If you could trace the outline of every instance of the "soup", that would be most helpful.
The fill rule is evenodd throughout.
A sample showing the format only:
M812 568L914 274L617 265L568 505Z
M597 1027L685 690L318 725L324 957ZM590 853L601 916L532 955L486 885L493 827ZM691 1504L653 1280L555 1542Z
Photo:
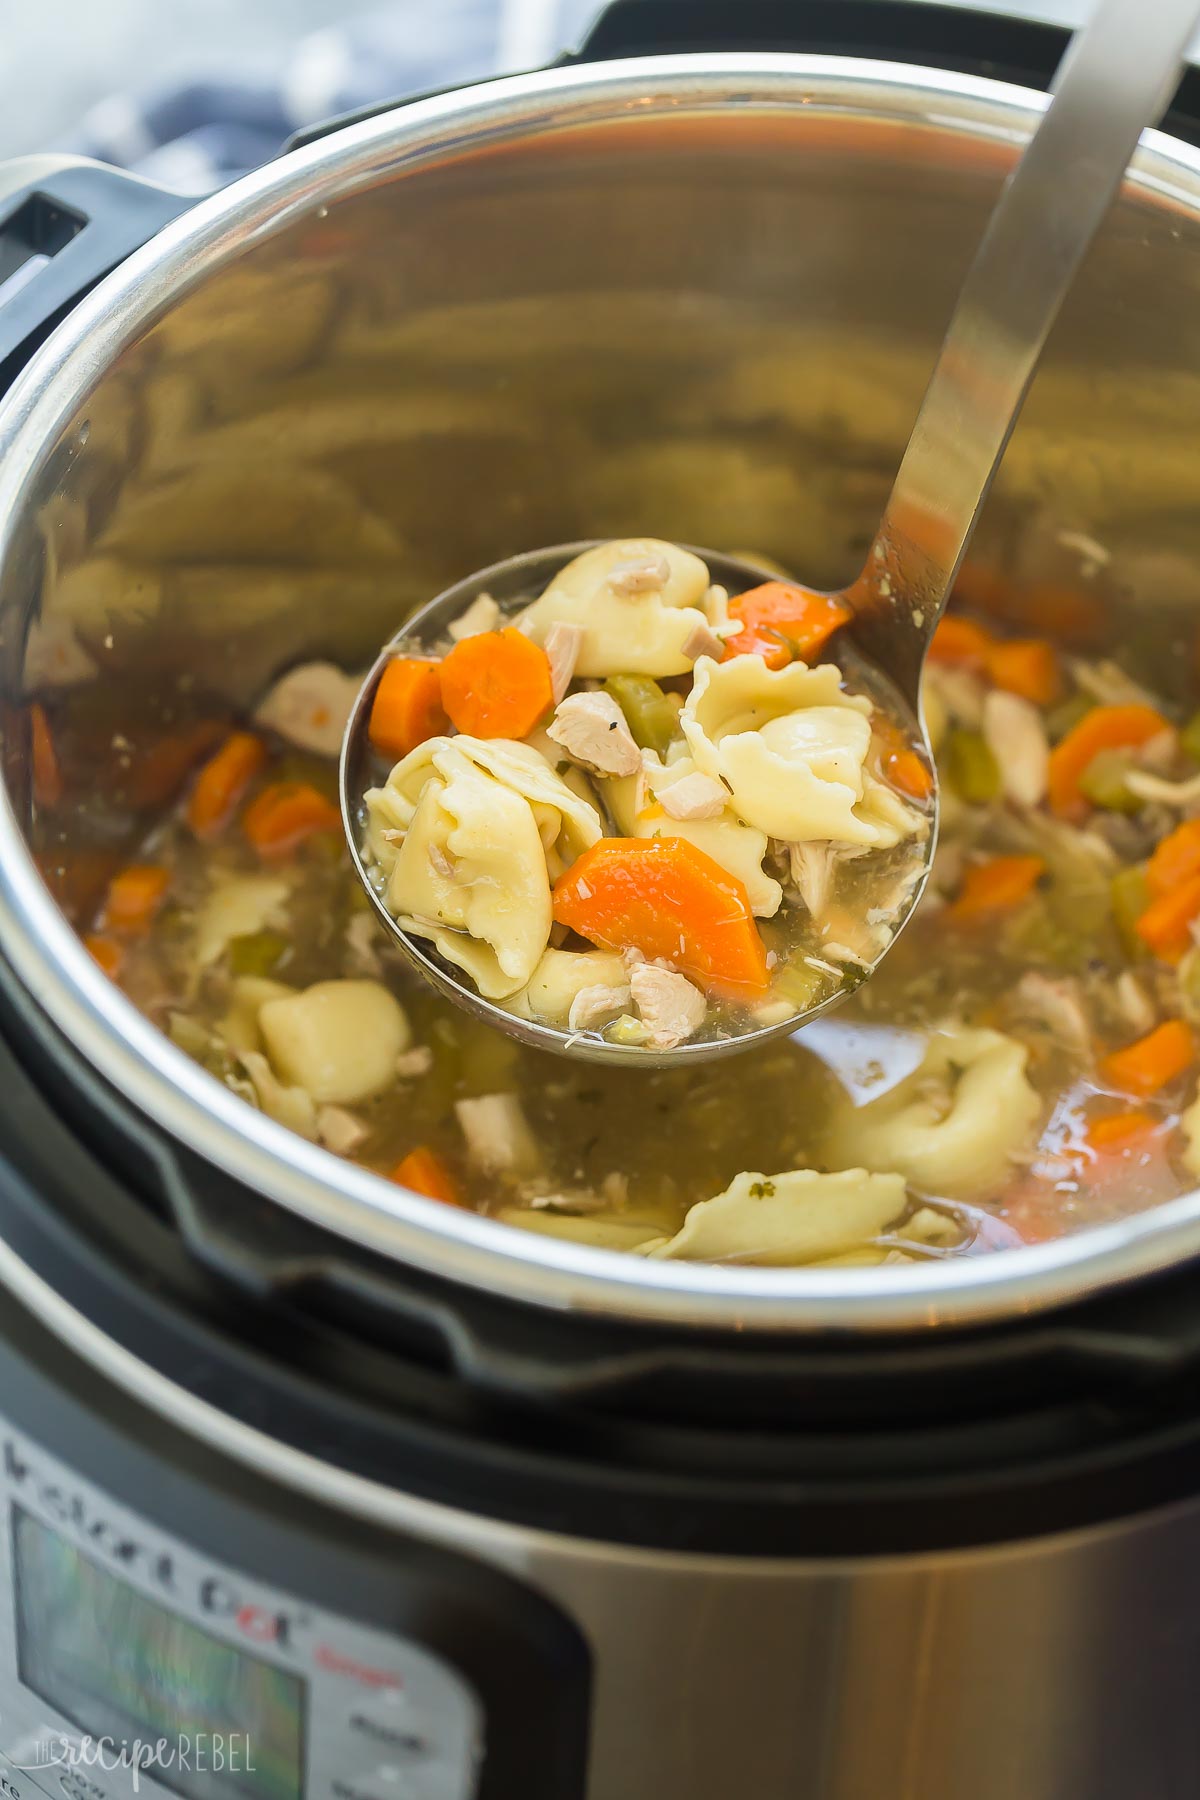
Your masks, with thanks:
M115 874L87 937L92 952L138 1007L217 1080L303 1136L412 1189L530 1230L655 1257L829 1265L977 1254L1047 1239L1141 1210L1189 1189L1200 1166L1193 1018L1200 1014L1200 723L1100 652L1072 657L1046 638L1004 638L984 617L956 611L940 626L927 682L927 711L942 784L943 826L930 887L876 976L808 1030L705 1068L641 1071L579 1065L516 1045L440 1000L404 966L351 870L334 801L336 744L357 683L326 664L290 671L246 722L175 721L152 772L155 792L176 792L135 861ZM55 784L55 717L38 705L33 714L35 769L43 795ZM796 888L815 919L823 896Z

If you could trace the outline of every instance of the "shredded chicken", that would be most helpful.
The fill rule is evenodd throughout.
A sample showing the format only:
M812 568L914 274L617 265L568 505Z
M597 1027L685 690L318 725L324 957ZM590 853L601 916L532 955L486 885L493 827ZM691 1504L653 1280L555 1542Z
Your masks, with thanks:
M693 1036L703 1023L708 1008L704 995L684 975L653 963L644 963L631 970L630 986L633 1003L649 1033L649 1042L654 1048L670 1049Z
M584 1031L603 1018L609 1018L625 1009L630 999L630 988L626 986L613 986L598 983L581 988L571 1002L568 1017L568 1026L571 1031Z
M584 635L582 626L569 622L557 621L548 629L543 647L550 665L553 697L556 706L566 695L573 677Z
M1157 709L1158 702L1154 695L1125 672L1115 661L1108 659L1092 661L1075 657L1069 664L1078 686L1103 705L1143 705Z
M378 977L383 970L379 952L382 941L380 928L370 913L357 911L346 926L344 936L345 953L344 960L346 973Z
M345 1108L334 1105L324 1105L318 1109L316 1116L317 1133L321 1142L335 1154L347 1156L359 1148L369 1135L368 1128L358 1116Z
M607 1210L609 1203L605 1198L590 1189L571 1189L550 1192L534 1191L522 1196L533 1210L546 1210L580 1217Z
M413 1047L399 1055L394 1068L399 1079L416 1079L428 1073L432 1067L434 1059L431 1047L426 1045Z
M841 943L834 941L824 942L822 947L831 961L844 964L851 964L865 968L870 966L870 960L857 951Z
M1063 547L1074 551L1080 556L1082 565L1081 571L1086 577L1111 563L1111 552L1097 540L1083 531L1064 528L1057 533L1057 542Z
M698 770L660 789L657 797L666 815L677 820L700 820L718 818L725 810L728 798L727 790L714 778Z
M1113 991L1113 995L1119 1015L1134 1035L1143 1036L1152 1030L1157 1022L1158 1016L1156 1005L1133 970L1125 970L1118 978Z
M1038 971L1028 971L1022 976L1012 994L1010 1008L1014 1021L1030 1024L1047 1033L1065 1049L1089 1061L1091 1056L1092 1026L1079 982L1071 977L1053 978Z
M1188 810L1200 806L1200 773L1179 782L1173 782L1163 777L1144 770L1133 769L1125 776L1126 786L1139 798L1181 810Z
M455 1113L466 1142L468 1157L475 1166L488 1173L521 1175L535 1173L540 1160L536 1141L526 1119L519 1099L515 1093L505 1092L458 1100L455 1104Z
M983 735L999 769L1002 788L1006 797L1023 806L1036 806L1043 800L1047 791L1049 760L1049 744L1041 715L1037 708L1019 696L1000 690L988 691L983 704Z
M788 846L789 867L791 880L813 919L818 921L826 909L831 892L835 857L831 844L814 842L810 843L793 843Z
M714 631L708 623L696 625L688 635L681 648L681 654L694 662L702 656L706 656L716 661L720 661L724 653L724 642Z
M439 845L435 843L431 843L428 848L428 860L435 873L447 881L453 881L455 877L455 866L446 851Z
M485 592L478 595L464 613L448 627L448 635L456 642L494 630L500 622L501 608L495 599Z
M953 722L972 730L978 730L982 724L985 690L982 683L970 671L942 664L929 664L926 668L924 681L937 702Z
M327 662L313 662L292 669L275 683L254 714L257 723L275 731L296 747L321 755L336 756L339 752L344 731L360 685L360 679Z
M546 734L564 749L570 758L584 768L602 775L625 776L636 774L642 768L642 756L617 701L606 692L569 695L557 707Z
M608 584L613 591L621 595L634 596L647 592L660 590L666 586L671 574L670 564L660 552L615 564L608 576Z

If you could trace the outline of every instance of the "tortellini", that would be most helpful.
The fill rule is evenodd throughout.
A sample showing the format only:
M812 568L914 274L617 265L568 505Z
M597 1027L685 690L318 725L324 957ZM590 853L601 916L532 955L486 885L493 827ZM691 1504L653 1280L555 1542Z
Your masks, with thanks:
M265 875L235 875L217 880L200 908L197 919L194 951L197 968L203 969L219 959L234 939L260 931L277 915L290 896L290 883L284 876Z
M458 736L428 740L393 769L385 786L366 794L373 849L387 878L386 903L405 931L430 939L445 959L466 971L485 998L506 999L528 984L547 946L552 924L551 883L602 833L598 811L562 780L535 749L520 743ZM398 847L386 833L404 833Z
M774 671L758 656L742 654L718 665L707 657L697 661L692 690L681 713L681 726L697 767L728 785L737 814L766 835L790 842L826 840L880 849L891 847L918 828L918 817L865 767L871 740L871 702L842 690L840 672L833 664L810 668L799 661Z
M763 1264L790 1265L829 1257L875 1239L899 1218L906 1204L905 1178L897 1173L871 1173L860 1167L830 1174L802 1168L769 1176L743 1171L722 1194L691 1206L676 1236L647 1246L644 1253L655 1258L713 1261L732 1259Z
M520 616L520 627L540 645L552 625L559 622L579 625L584 633L574 671L578 677L604 677L616 673L639 674L659 678L689 673L694 659L683 651L690 638L709 623L701 605L709 585L708 567L696 555L664 540L642 538L607 542L582 553L562 569L539 598ZM664 579L654 578L656 565ZM638 573L646 570L644 586Z
M835 1111L824 1149L830 1162L853 1161L877 1171L897 1171L919 1192L976 1201L998 1190L1009 1176L1012 1157L1029 1147L1042 1105L1026 1074L1027 1048L1009 1036L989 1029L947 1027L932 1033L920 1068L885 1094L855 1109L848 1099Z
M605 796L622 835L649 839L659 836L679 837L693 844L743 883L754 915L771 918L779 910L783 895L782 885L762 868L768 847L767 834L741 819L731 805L717 818L680 820L665 816L655 800L662 788L695 772L697 764L686 753L664 765L648 751L644 755L644 785L649 804L638 806L643 784L636 776L611 780L605 784Z
M574 951L550 948L546 950L528 984L513 1000L513 1010L522 1015L564 1026L568 1023L573 1003L581 992L590 987L606 987L617 989L627 986L628 978L624 963L618 954L598 950Z
M411 1042L411 1028L402 1007L388 989L375 981L344 979L320 982L302 992L266 1000L258 1009L258 1024L272 1069L281 1082L303 1089L318 1104L344 1105L367 1100L386 1090L395 1080L397 1059Z

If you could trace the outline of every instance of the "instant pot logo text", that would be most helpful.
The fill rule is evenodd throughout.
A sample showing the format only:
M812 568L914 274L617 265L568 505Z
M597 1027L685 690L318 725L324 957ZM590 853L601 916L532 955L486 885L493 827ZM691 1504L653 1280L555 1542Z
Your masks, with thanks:
M247 1602L225 1576L202 1574L184 1577L172 1552L148 1545L126 1528L101 1514L85 1496L70 1490L56 1478L42 1474L31 1459L12 1439L4 1440L3 1471L9 1491L31 1503L46 1521L67 1529L83 1549L91 1551L118 1572L124 1570L188 1612L231 1626L243 1639L287 1652L296 1649L296 1636L306 1623L304 1615Z

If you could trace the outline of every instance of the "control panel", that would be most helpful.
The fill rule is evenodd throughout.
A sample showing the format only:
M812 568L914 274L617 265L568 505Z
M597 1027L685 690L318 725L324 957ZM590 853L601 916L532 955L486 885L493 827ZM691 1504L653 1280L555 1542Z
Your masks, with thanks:
M236 1544L227 1566L174 1540L0 1422L0 1800L47 1792L66 1800L121 1800L132 1794L200 1800L472 1800L479 1790L485 1722L481 1697L461 1671L425 1645L380 1630L254 1580L235 1568Z

